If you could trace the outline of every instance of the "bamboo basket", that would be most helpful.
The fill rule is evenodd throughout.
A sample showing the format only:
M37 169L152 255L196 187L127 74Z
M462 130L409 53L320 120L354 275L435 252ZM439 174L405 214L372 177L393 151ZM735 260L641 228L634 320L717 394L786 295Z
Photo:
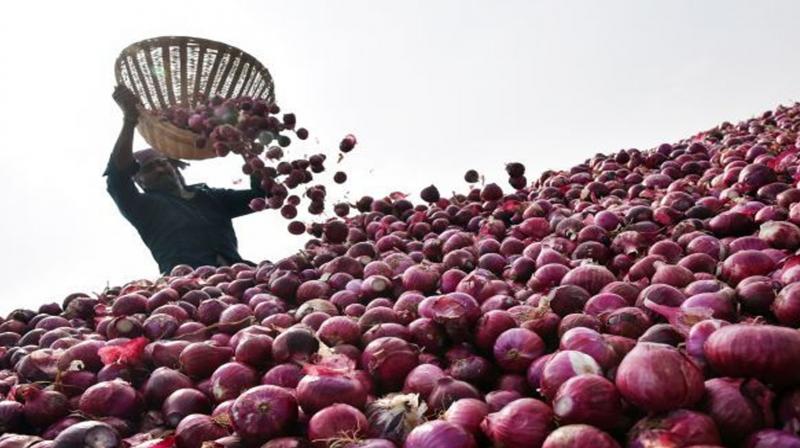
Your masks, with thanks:
M117 83L125 85L135 93L141 102L138 130L147 143L170 157L178 159L204 159L217 156L207 143L201 147L196 147L197 134L159 119L155 112L170 106L194 106L200 97L218 95L227 98L246 96L263 99L271 103L275 101L273 80L267 68L252 56L237 48L222 43L200 38L177 36L164 36L144 40L130 45L123 50L115 62L115 75Z

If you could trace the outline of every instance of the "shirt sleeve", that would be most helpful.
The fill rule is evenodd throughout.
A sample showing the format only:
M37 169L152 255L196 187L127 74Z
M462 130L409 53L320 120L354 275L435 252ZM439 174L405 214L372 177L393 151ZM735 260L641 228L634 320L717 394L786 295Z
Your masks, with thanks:
M212 189L213 192L225 206L229 216L233 218L249 214L253 212L249 205L250 201L255 198L264 197L266 193L261 187L260 179L255 176L250 176L250 190Z
M114 159L110 159L102 176L106 176L107 191L114 201L122 214L130 221L135 221L144 211L144 202L141 194L138 190L132 178L139 169L138 163L134 162L129 166L121 170L117 168L113 160Z

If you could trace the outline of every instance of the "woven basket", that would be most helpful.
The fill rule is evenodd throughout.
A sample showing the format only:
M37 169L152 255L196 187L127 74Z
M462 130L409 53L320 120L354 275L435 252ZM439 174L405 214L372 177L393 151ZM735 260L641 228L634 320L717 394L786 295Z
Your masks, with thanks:
M115 63L115 76L118 84L123 84L133 91L141 101L138 131L150 145L171 157L181 159L203 159L217 156L208 144L199 148L195 144L198 134L177 127L168 122L160 120L153 112L174 105L194 107L200 97L218 95L227 98L246 96L264 99L270 103L274 102L274 86L270 71L252 56L237 48L218 42L194 37L164 36L141 41L130 45L122 51Z

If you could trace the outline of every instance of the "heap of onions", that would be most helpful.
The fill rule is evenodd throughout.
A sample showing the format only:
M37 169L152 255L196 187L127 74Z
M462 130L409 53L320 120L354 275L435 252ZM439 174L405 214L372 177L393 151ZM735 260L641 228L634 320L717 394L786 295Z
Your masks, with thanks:
M469 188L446 198L433 184L422 191L420 205L401 193L365 197L336 208L337 217L294 229L313 235L301 252L277 261L216 267L179 265L158 281L138 280L94 294L72 293L61 302L9 312L0 323L0 447L197 448L333 448L502 447L741 446L800 446L800 103L737 124L725 123L684 140L645 151L630 148L610 155L599 154L567 170L544 172L530 183L522 163L507 164L509 189L495 183L478 184L481 175L472 169L465 174ZM246 171L267 174L268 198L253 208L271 206L293 220L301 197L288 194L324 168L324 156L286 161L280 132L294 129L295 117L242 101L214 105L222 111L259 109L226 126L198 115L185 125L247 158L248 150L237 145L267 128L278 144L261 148L274 167L250 157ZM308 186L305 195L318 210L325 198L324 185ZM348 135L338 147L342 153L353 150L355 138Z

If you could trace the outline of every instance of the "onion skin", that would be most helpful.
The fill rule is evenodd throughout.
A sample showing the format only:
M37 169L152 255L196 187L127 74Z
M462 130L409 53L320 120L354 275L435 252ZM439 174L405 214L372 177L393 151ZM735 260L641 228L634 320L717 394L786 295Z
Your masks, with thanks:
M628 435L628 447L645 448L652 446L682 446L705 445L720 445L720 439L718 431L712 419L707 415L683 409L679 409L666 414L645 418L639 421L630 431Z
M480 433L480 425L483 420L489 413L489 406L481 400L469 398L465 398L453 402L444 414L444 420L451 423L458 425L472 434L475 435Z
M574 424L581 423L595 426L601 429L612 430L620 426L623 410L620 396L614 384L602 376L594 374L584 374L570 378L559 387L552 402L553 411L561 424Z
M681 352L674 348L665 344L639 343L626 356L619 365L615 380L617 388L625 400L642 409L652 412L662 412L691 406L701 399L704 391L702 373L693 362Z
M570 424L558 428L549 434L543 443L542 448L620 448L620 445L608 434L596 428L589 425L579 424Z
M192 414L183 419L177 427L175 434L175 443L177 448L201 448L203 442L210 441L230 435L231 432L228 426L221 424L211 417L201 414Z
M543 396L551 399L555 396L561 385L569 379L576 376L586 374L601 374L602 370L595 360L590 356L582 352L571 350L564 350L553 354L543 367L541 374L539 389Z
M95 448L115 448L119 446L120 440L116 431L111 427L104 423L96 421L84 421L73 425L67 428L58 435L54 440L53 448L64 448L81 447L85 446Z
M512 328L499 335L495 342L493 349L494 358L499 366L505 371L515 373L524 372L533 361L541 356L545 353L545 346L544 342L537 334L532 331L521 328Z
M780 324L789 327L796 327L800 326L800 283L791 283L782 289L773 302L771 307L774 314Z
M524 448L534 446L541 446L553 426L553 413L549 406L538 400L530 398L522 398L509 404L500 411L488 415L481 424L481 428L484 433L495 445L510 448Z
M775 395L761 383L753 379L746 380L730 378L712 378L705 382L705 396L701 407L715 422L724 440L729 444L740 444L746 436L759 430L774 425L774 418L772 410L772 403Z
M330 444L326 441L342 438L359 438L365 434L369 426L367 419L362 412L355 408L346 404L335 404L321 410L313 415L309 421L308 426L308 438L313 442L313 446L319 448L324 448Z
M719 375L735 377L752 377L780 387L800 384L800 334L797 330L769 325L734 324L723 327L713 332L704 345L704 354L711 368Z
M800 448L800 437L787 432L773 429L767 429L758 432L750 436L747 441L743 446L746 448Z
M418 426L411 431L404 442L403 448L427 448L436 447L459 448L477 448L477 445L472 435L459 426L442 420L433 420Z
M231 419L234 427L239 435L244 439L262 443L279 435L287 429L288 425L296 422L298 417L298 405L294 395L282 388L276 386L262 385L250 389L238 397L231 408Z

